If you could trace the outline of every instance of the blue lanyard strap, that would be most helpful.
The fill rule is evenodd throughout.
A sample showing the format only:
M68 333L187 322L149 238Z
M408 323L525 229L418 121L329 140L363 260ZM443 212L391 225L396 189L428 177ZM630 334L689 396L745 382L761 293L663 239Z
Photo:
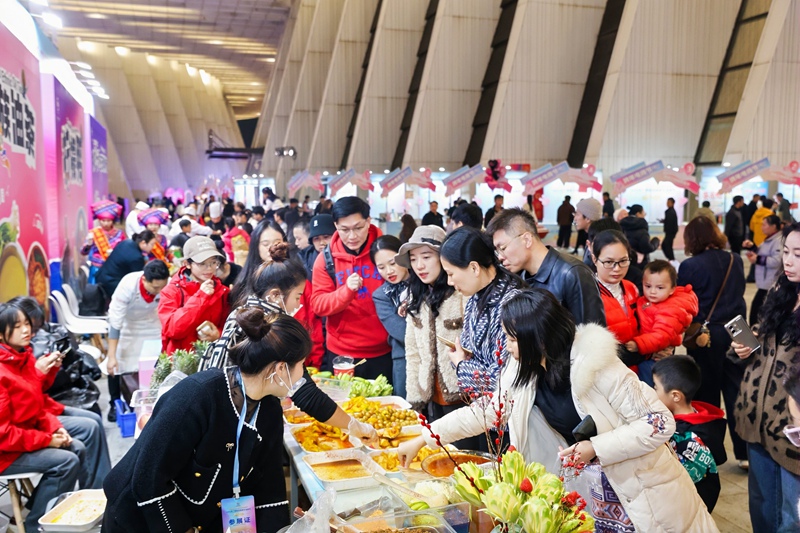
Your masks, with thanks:
M238 499L240 495L239 472L240 468L239 461L239 443L241 434L245 423L247 408L247 396L244 381L238 368L236 374L241 384L243 399L243 403L240 414L238 424L236 438L236 446L234 452L233 479L233 493L235 498ZM249 424L254 426L261 407L259 402Z

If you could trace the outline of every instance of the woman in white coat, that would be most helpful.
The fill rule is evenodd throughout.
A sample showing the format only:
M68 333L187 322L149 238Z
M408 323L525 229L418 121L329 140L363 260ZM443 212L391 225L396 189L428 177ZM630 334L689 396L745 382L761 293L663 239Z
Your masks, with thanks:
M108 314L109 327L107 368L109 377L109 391L111 404L108 416L109 421L116 421L115 400L120 398L120 375L125 374L138 374L139 368L138 362L145 340L161 341L161 324L158 314L159 294L169 281L169 270L162 260L152 260L146 264L143 271L129 273L122 278L112 296Z
M512 298L503 305L502 323L508 339L508 350L512 357L501 376L501 387L515 403L509 421L510 441L527 459L544 464L550 472L559 473L559 446L580 454L580 460L599 464L636 530L642 532L718 532L717 527L695 489L690 478L666 443L675 430L675 422L669 411L658 399L655 391L642 382L617 358L617 341L609 331L593 323L576 328L572 317L548 291L530 288ZM443 444L483 432L486 424L493 425L501 397L495 393L493 401L483 408L475 404L456 411L431 424L432 430L440 436ZM592 416L598 434L577 444L572 434L575 423L587 415ZM398 454L406 465L424 443L436 445L429 435L401 444Z

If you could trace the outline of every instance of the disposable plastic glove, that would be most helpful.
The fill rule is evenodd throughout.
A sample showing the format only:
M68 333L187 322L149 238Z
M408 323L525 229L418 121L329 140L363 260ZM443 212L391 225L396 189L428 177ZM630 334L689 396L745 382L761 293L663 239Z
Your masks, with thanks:
M359 438L366 445L371 445L376 446L379 441L378 435L375 429L370 425L359 421L355 418L351 417L348 427L349 434Z

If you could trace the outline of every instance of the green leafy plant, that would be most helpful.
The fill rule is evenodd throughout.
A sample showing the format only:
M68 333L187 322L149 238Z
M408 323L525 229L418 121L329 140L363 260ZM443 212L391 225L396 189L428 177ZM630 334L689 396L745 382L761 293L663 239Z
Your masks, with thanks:
M177 350L170 356L165 353L161 353L158 358L151 381L150 389L154 391L158 389L171 372L176 371L182 372L188 376L197 372L201 355L205 352L206 343L200 342L196 342L192 351L186 350Z

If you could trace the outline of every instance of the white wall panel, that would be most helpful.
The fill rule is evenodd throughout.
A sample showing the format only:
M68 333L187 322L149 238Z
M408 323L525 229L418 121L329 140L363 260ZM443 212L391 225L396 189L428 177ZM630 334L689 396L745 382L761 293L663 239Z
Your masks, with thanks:
M799 157L800 150L800 96L797 91L800 86L800 0L775 0L771 5L764 29L733 126L726 152L725 159L734 165L747 159L756 160L769 156L771 164L782 167Z
M309 160L310 149L331 61L332 53L342 18L344 0L326 0L318 4L310 30L306 52L303 62L287 131L283 145L296 147L297 158L281 158L277 174L278 183L289 178L298 170L305 169Z
M673 0L666 2L647 0L634 0L626 3L609 71L587 151L586 161L593 163L607 175L644 160L663 159L666 164L680 165L694 158L699 140L739 7L740 0Z
M404 166L435 168L442 166L453 171L461 166L470 140L472 122L481 94L481 84L491 52L491 44L500 12L499 2L490 2L483 0L440 0L410 130L403 161Z
M274 154L275 148L283 145L288 127L290 116L306 50L311 27L317 5L317 0L299 0L300 4L294 28L292 32L286 64L276 99L275 111L269 123L262 164L262 172L268 176L275 176L278 168L279 160Z
M325 87L309 153L308 167L311 172L322 171L333 171L340 168L346 142L346 134L352 119L356 95L362 72L362 65L370 37L370 29L379 0L345 0L339 31L334 45Z
M416 62L416 56L425 22L425 14L428 4L428 0L383 0L366 79L347 165L360 172L368 169L378 171L388 168L391 164L400 134L400 126L407 101L410 82Z

